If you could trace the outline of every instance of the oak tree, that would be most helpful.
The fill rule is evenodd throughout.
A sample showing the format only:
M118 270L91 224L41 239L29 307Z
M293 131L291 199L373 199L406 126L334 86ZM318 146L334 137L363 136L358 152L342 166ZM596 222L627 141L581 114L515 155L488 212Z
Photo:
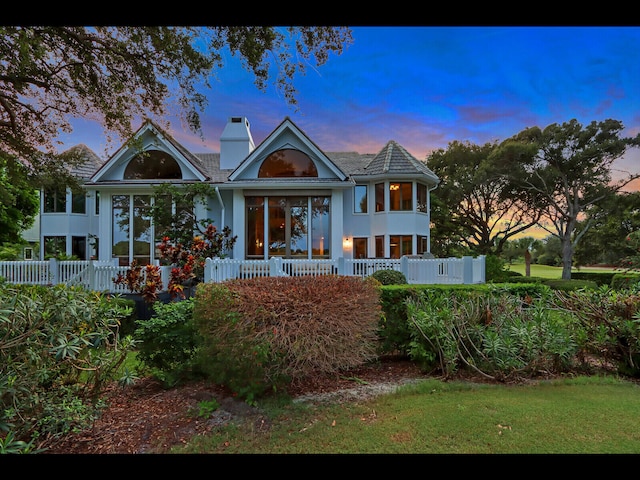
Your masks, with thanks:
M438 210L431 214L436 227L434 234L439 236L438 225L446 220L453 228L448 228L448 234L457 233L456 243L461 243L477 254L500 254L506 242L535 225L540 215L526 196L512 194L512 187L506 174L506 166L492 154L497 147L495 143L476 145L469 142L452 141L446 150L440 149L430 154L427 160L428 165L439 177L441 182L432 195L444 203L447 208L442 210L449 218L437 218Z
M533 199L542 216L538 225L550 234L559 239L562 247L562 279L570 279L574 250L591 226L591 221L580 222L588 208L602 204L640 175L628 173L620 179L613 179L612 164L630 148L640 146L640 134L634 137L621 137L624 127L621 121L610 119L583 125L574 119L562 124L552 124L543 129L537 127L527 128L501 144L494 154L508 166L509 182L515 185L513 192Z

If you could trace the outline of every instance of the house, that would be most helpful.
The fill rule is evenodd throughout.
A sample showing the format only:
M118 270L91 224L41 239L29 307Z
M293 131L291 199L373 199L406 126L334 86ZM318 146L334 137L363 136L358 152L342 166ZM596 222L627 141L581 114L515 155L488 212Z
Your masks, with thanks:
M134 135L135 144L128 142L84 179L85 203L68 192L64 198L43 192L40 223L40 256L59 250L86 259L108 260L123 266L135 259L141 264L155 263L157 236L148 213L154 186L162 182L177 184L208 182L216 194L206 200L207 207L196 213L202 218L212 218L218 229L228 226L237 240L229 257L236 259L303 258L310 259L363 258L399 258L405 255L424 255L430 252L430 191L437 187L439 180L423 161L419 161L395 141L390 141L376 154L360 154L353 152L325 152L287 116L259 145L255 146L247 117L230 117L220 137L220 153L193 154L152 121L145 122ZM141 156L140 145L146 154Z

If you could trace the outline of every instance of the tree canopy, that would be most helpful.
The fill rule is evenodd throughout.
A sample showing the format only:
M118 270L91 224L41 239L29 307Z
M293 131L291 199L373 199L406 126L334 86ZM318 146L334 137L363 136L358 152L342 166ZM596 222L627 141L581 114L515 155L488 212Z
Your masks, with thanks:
M542 216L539 226L560 240L562 247L563 279L570 279L574 249L591 226L591 221L579 222L591 206L602 204L640 175L630 174L620 179L612 179L612 163L623 155L629 147L640 146L640 135L633 137L622 137L623 125L620 121L609 119L598 122L594 121L585 126L573 119L563 124L552 124L543 129L536 127L525 129L513 137L504 141L493 154L508 166L509 180L514 186L512 194L526 196L533 199Z
M457 236L456 241L463 244L478 254L500 253L508 240L535 225L539 217L539 212L526 195L513 195L507 171L509 167L493 154L498 144L492 143L477 145L467 142L454 141L449 144L448 148L435 151L427 159L428 166L441 178L440 186L433 193L447 208L436 209L432 214L432 219L435 225L434 236L442 234ZM446 230L439 229L439 225L450 225Z
M0 246L4 243L20 243L21 233L32 226L39 207L39 196L38 192L29 181L26 169L20 162L10 161L0 156L0 183L2 187L0 191Z
M177 114L193 132L202 135L200 115L209 101L202 89L210 88L209 82L223 66L226 52L241 59L244 68L254 74L256 88L265 91L271 79L290 106L296 106L295 76L305 73L307 66L322 66L332 53L339 55L352 41L350 29L342 27L276 27L254 26L190 27L152 26L0 26L0 156L23 160L35 173L56 154L56 140L60 132L71 133L71 119L78 118L96 120L103 125L108 144L116 137L127 140L134 131L133 123L148 117L167 127L167 113ZM172 105L177 105L178 112L170 111Z

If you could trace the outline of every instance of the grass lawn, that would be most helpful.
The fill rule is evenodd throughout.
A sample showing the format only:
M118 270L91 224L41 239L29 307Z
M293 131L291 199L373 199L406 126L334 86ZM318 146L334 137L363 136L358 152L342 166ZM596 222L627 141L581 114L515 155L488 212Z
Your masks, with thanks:
M562 267L556 267L544 265L531 264L530 269L530 276L553 279L560 279L562 276ZM598 272L617 271L612 268L590 267L573 268L571 272ZM507 269L525 275L525 263L515 263L507 265Z
M637 406L640 399L640 388L635 383L618 379L617 376L571 378L534 382L524 385L490 385L430 379L399 388L395 393L384 395L370 401L323 405L290 404L278 410L268 409L267 428L257 428L254 422L230 425L193 438L186 445L174 449L172 453L309 454L583 454L640 453L640 417Z

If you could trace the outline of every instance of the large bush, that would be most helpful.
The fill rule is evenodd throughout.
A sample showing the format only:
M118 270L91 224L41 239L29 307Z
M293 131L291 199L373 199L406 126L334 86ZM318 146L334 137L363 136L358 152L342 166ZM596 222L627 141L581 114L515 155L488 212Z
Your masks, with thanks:
M544 373L558 373L570 370L579 350L578 337L571 326L574 320L570 314L549 309L545 300L527 297L525 302L520 296L497 291L490 295L479 295L477 291L457 292L447 295L432 291L407 301L409 323L412 339L410 356L425 370L434 370L447 377L461 369L471 370L493 379L502 380L512 377L529 377Z
M37 442L43 444L52 438L89 425L99 410L101 396L107 382L113 379L134 343L129 337L121 338L119 332L121 320L131 313L129 309L124 309L108 295L60 285L53 287L0 284L0 442L13 438L32 446Z
M203 344L198 352L202 368L218 383L228 386L241 397L251 401L261 395L311 375L335 373L357 367L377 357L377 330L381 313L378 281L353 277L328 275L315 277L266 277L198 285L195 299L194 319Z

